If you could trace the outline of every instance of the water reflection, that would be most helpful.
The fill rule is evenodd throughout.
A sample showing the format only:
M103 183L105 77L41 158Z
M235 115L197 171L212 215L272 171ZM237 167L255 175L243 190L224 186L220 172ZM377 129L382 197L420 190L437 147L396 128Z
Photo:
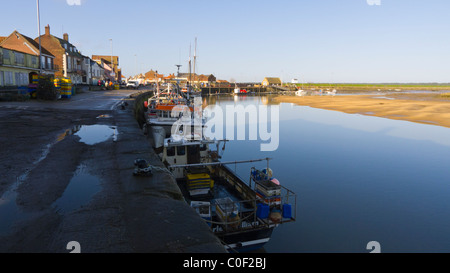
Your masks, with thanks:
M80 137L80 141L88 145L94 145L106 141L111 138L115 141L117 141L118 132L117 134L117 128L113 126L101 125L95 124L97 125L77 125L72 128L68 129L57 137L57 142L61 141L68 136L72 135L76 135Z
M278 150L271 152L261 152L259 141L233 141L228 144L222 160L245 160L251 158L272 157L271 168L279 182L298 193L298 219L296 223L279 226L265 248L269 252L368 252L365 247L369 241L379 241L383 252L450 252L450 219L447 215L450 208L450 196L448 159L450 155L450 128L355 114L350 114L282 103L280 107L280 144ZM229 104L262 104L261 97L248 97L244 100L236 100L232 96L216 98L216 104L223 107ZM240 177L248 178L250 166L246 163L235 167Z
M7 235L12 229L14 223L21 220L26 219L28 214L22 211L19 207L16 201L17 195L16 191L19 184L19 178L12 186L9 190L4 193L0 198L0 214L1 218L0 225L0 236Z
M81 164L77 169L74 175L66 189L63 194L54 204L56 208L65 213L75 210L88 203L96 193L100 191L101 187L99 178L90 174L85 164Z

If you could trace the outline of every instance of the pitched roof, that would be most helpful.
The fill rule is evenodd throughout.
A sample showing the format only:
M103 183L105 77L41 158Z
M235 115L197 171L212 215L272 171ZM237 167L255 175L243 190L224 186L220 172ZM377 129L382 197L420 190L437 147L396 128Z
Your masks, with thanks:
M75 46L69 42L65 40L52 35L50 35L57 39L60 43L63 48L65 43L68 46L65 48L67 53L71 56L73 56L79 58L84 58L84 56L77 51L71 51L70 48L72 48L72 47L76 49L76 46Z
M265 80L267 80L268 83L275 84L281 84L281 79L276 77L266 77Z
M39 56L39 44L35 41L29 37L22 34L15 30L15 31L8 36L3 39L0 38L0 44L2 47L20 52L29 54L37 56ZM54 57L54 55L52 54L47 50L43 47L41 45L41 53L49 56ZM15 43L16 42L12 39L18 39L24 41L21 43Z

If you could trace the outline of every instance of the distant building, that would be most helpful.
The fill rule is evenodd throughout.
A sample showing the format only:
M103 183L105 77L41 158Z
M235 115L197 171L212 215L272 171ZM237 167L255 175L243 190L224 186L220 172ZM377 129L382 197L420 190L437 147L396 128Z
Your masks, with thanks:
M54 61L55 56L48 51L43 47L41 47L41 61L39 61L39 45L32 39L16 31L15 31L7 37L0 37L0 86L25 86L32 82L32 75L37 75L41 72L44 74L54 75L55 71Z
M176 79L176 77L174 73L173 74L169 74L169 76L163 78L164 82L174 82Z
M104 74L104 68L96 62L92 60L90 60L90 70L89 72L90 84L94 85L98 85L97 84L99 80L103 80L105 79Z
M177 77L177 80L182 81L190 81L193 83L201 83L205 84L214 82L216 81L216 77L213 75L212 74L208 75L204 75L202 74L200 75L192 73L179 73Z
M115 81L119 81L119 79L122 79L122 73L120 68L119 70L119 58L118 56L104 55L92 55L92 59L98 63L106 63L111 69L112 67L112 71L109 75L114 77L113 80Z
M164 75L162 74L158 74L157 71L156 71L151 70L146 73L145 73L144 77L145 81L146 84L150 83L154 83L163 81L164 77Z
M267 77L262 81L262 85L264 86L277 85L282 85L281 79L280 78L272 77Z
M298 79L292 79L291 83L293 84L297 84L298 83Z

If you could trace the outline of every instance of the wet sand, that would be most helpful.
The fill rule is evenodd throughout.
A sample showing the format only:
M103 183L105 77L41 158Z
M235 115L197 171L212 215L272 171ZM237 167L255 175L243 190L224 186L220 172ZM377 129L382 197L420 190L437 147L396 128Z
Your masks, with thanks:
M329 110L341 111L346 113L367 115L399 120L402 120L427 124L442 126L450 128L450 98L441 96L436 93L389 93L387 94L359 95L316 96L278 96L273 99L275 103L294 103L298 105L307 106Z

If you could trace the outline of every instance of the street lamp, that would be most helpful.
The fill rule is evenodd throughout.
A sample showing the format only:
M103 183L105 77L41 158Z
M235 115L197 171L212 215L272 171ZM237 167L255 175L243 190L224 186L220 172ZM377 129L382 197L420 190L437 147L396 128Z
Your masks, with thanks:
M113 39L109 39L111 43L111 62L112 76L115 77L114 67L113 60Z
M137 62L137 54L133 55L135 56L135 69L136 77L138 73Z

